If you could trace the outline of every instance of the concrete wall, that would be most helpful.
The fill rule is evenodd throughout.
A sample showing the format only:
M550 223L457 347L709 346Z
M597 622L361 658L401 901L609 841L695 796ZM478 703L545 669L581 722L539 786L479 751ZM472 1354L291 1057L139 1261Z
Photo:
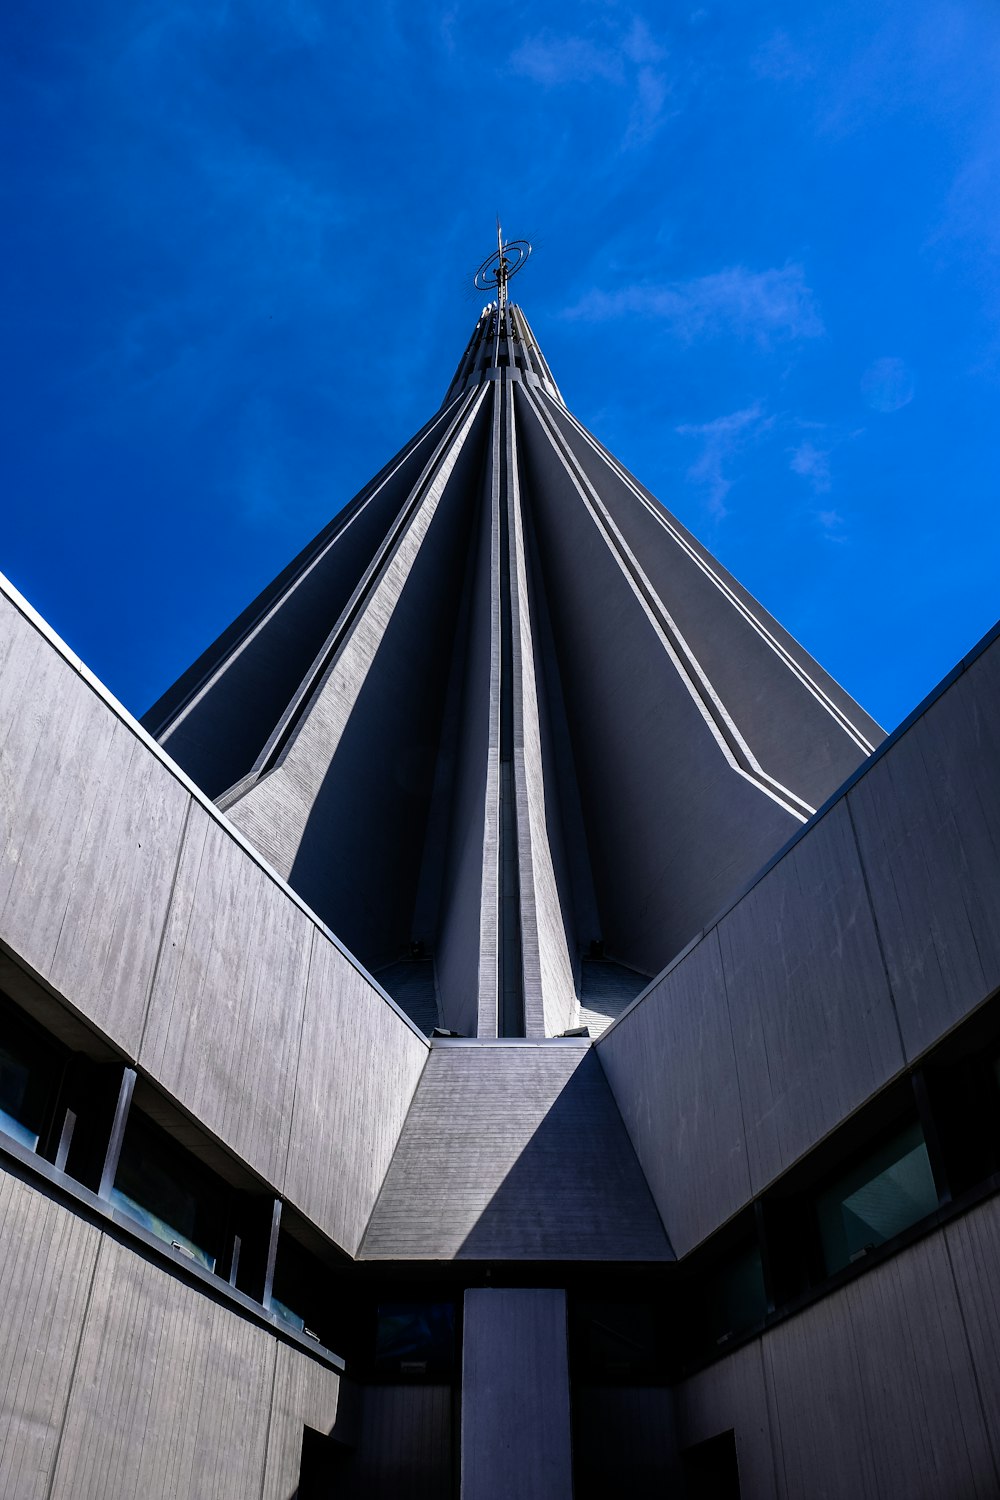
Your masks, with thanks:
M454 1399L450 1386L369 1386L363 1391L360 1406L357 1452L336 1484L330 1486L330 1494L338 1500L392 1500L405 1496L407 1500L450 1500L455 1493L456 1447L453 1413Z
M599 1055L676 1252L687 1253L1000 985L1000 639L974 656L917 719L891 740L853 783L596 1044Z
M527 1037L556 1036L578 1022L574 972L578 939L574 928L572 896L566 872L557 781L554 769L545 685L531 595L525 506L522 501L513 391L508 387L505 397L505 427L512 642L514 771L518 847L525 1027ZM561 775L572 776L572 764L560 768Z
M666 1261L672 1255L606 1082L589 1045L575 1041L467 1043L435 1042L363 1243L361 1257L368 1260L515 1260Z
M864 753L885 738L882 729L724 567L582 427L572 414L551 400L544 406L611 511L625 543L640 560L648 578L663 601L765 769L816 805L824 801L860 763Z
M479 513L469 570L471 582L464 640L457 640L452 672L461 675L461 703L452 732L441 750L449 765L432 816L447 829L436 937L436 972L444 1027L467 1036L496 1037L498 1026L499 847L499 738L501 657L499 419L496 398L491 401L489 445L480 490Z
M477 490L488 427L482 392L455 419L455 433L422 475L397 534L391 532L377 568L359 586L357 605L333 628L327 654L300 689L303 712L290 723L290 739L252 785L227 807L230 818L312 907L365 962L375 969L408 953L438 751L447 677L440 664L449 660L459 621L459 608L474 511L465 498Z
M4 812L0 865L0 943L280 1194L287 1196L348 1253L357 1249L428 1051L426 1042L323 927L286 888L8 587L0 595L0 782Z
M518 440L556 649L602 931L608 955L644 973L656 973L799 826L799 817L742 774L720 744L716 705L705 688L695 692L664 629L662 608L651 605L620 547L612 541L529 397L517 388Z
M994 1199L770 1331L763 1337L681 1385L676 1392L677 1432L682 1449L731 1428L735 1435L744 1500L798 1500L805 1495L822 1500L971 1500L1000 1492L1000 1450L996 1270L1000 1239L1000 1204Z
M0 1491L6 1500L168 1500L197 1495L202 1500L239 1500L262 1493L271 1500L290 1500L296 1487L304 1423L353 1441L356 1429L338 1418L341 1382L335 1373L155 1265L16 1177L0 1172L0 1289L4 1310L4 1336L0 1343Z

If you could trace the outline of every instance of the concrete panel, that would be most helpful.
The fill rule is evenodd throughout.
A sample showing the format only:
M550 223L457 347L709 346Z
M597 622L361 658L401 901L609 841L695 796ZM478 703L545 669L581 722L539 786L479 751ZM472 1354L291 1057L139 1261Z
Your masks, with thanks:
M556 872L565 868L557 790L545 777L546 745L551 739L540 662L536 662L534 612L530 595L525 519L522 504L512 394L508 388L506 400L507 487L513 694L513 743L524 993L525 1036L533 1037L556 1036L579 1022L573 967L577 938L572 929L572 897L566 880L561 888Z
M350 1254L355 1254L390 1162L429 1049L332 943L317 933L307 990L285 1190L288 1198Z
M441 798L434 813L448 828L439 925L435 943L437 974L443 1026L466 1036L496 1037L498 1025L499 848L499 739L501 634L499 488L499 423L494 399L489 451L480 493L478 526L469 567L471 586L468 598L464 641L456 641L456 660L451 670L462 673L461 707L452 741L441 748L453 763L447 806Z
M848 795L871 892L908 1057L919 1054L1000 984L1000 640L991 645L861 779Z
M469 1500L573 1500L566 1306L565 1292L556 1290L472 1290L466 1291L464 1305L461 1462L461 1497Z
M774 1394L774 1444L782 1494L793 1500L802 1495L816 1496L818 1500L879 1497L873 1442L875 1435L861 1387L862 1377L855 1334L843 1294L821 1301L794 1320L774 1330L764 1342L764 1358ZM904 1378L904 1371L898 1370L895 1379Z
M137 1050L190 794L9 599L0 598L0 939L133 1056Z
M945 1234L963 1318L973 1360L982 1407L995 1461L1000 1461L1000 1198L995 1197L948 1226Z
M494 1044L475 1046L456 1043L433 1046L362 1246L362 1259L513 1259L666 1260L672 1253L601 1069L590 1048L567 1042Z
M675 1391L675 1415L678 1447L681 1451L730 1430L735 1432L741 1493L748 1500L773 1500L785 1492L778 1489L769 1399L759 1342L754 1341L724 1360L679 1385ZM804 1500L809 1491L795 1492L794 1500Z
M739 770L720 746L718 725L706 706L707 691L695 692L639 586L588 509L528 399L517 390L518 443L530 496L542 583L546 593L562 683L602 929L608 955L642 972L655 974L718 913L728 899L802 824Z
M51 1493L51 1500L146 1500L243 1500L259 1493L264 1466L277 1340L112 1240L103 1239Z
M47 1500L100 1241L100 1232L20 1180L4 1172L0 1174L0 1306L4 1310L0 1327L0 1492L6 1500Z
M1000 1477L991 1454L974 1368L944 1236L934 1235L847 1288L847 1296L872 1435L879 1495L885 1500L910 1500L955 1495L988 1497L1000 1494Z
M974 1372L944 1238L939 1235L923 1241L772 1331L763 1341L774 1389L784 1485L789 1498L805 1495L847 1500L870 1496L886 1500L949 1500L953 1497L994 1496L998 1491L998 1478L988 1443Z
M177 1099L279 1190L284 1177L308 958L316 925L208 813L195 805L188 826L139 1062Z
M538 695L546 707L547 731L542 740L544 781L557 798L562 839L552 845L559 890L571 892L574 917L573 931L578 947L585 952L601 931L573 749L545 589L543 583L530 505L524 507L525 539L529 562L529 583L532 608L532 636Z
M717 930L713 929L649 994L596 1044L597 1052L676 1255L682 1256L738 1210L752 1196L735 1057Z
M758 1192L901 1068L903 1056L861 868L846 805L837 803L719 923L719 934L745 1121L752 1188Z
M357 1452L333 1492L339 1500L431 1500L448 1500L455 1494L453 1476L453 1401L451 1387L423 1386L367 1386L361 1394Z
M300 1472L304 1426L347 1443L353 1443L357 1437L359 1391L334 1371L283 1344L278 1345L267 1445L266 1466L260 1500L290 1500L296 1494Z
M486 429L481 398L476 398L456 436L415 495L407 522L357 603L331 634L327 655L303 684L303 708L286 745L254 784L227 809L233 822L360 959L372 969L393 961L408 951L448 675L441 668L454 642L473 508L461 502L478 478Z
M641 560L644 570L765 770L816 806L821 805L864 760L868 750L882 741L885 733L703 546L563 409L546 402L555 421L608 506L627 544Z

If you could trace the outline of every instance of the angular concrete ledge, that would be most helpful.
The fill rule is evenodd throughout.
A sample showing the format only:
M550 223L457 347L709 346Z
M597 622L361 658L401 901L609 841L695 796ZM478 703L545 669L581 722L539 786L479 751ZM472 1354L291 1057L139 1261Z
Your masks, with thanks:
M687 1253L1000 987L1000 627L996 628L691 945L668 966L594 1044L677 1254Z
M426 1039L336 939L12 588L0 579L0 783L4 800L4 841L0 855L0 945L276 1191L297 1204L323 1233L349 1253L355 1253L429 1049Z

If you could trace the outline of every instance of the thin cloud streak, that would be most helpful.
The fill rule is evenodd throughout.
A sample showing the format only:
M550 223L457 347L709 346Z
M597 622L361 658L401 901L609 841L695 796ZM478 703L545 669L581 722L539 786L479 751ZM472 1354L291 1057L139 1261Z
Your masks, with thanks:
M511 54L510 62L514 71L545 86L592 83L597 78L616 84L625 83L625 68L622 56L580 36L557 36L544 32L527 40Z
M815 493L824 493L830 490L832 482L830 464L830 451L821 449L809 441L805 441L792 451L789 466L792 472L809 481Z
M756 440L773 426L773 419L764 415L762 404L757 402L749 407L724 415L702 424L682 424L675 429L679 435L700 438L703 446L701 454L687 470L687 478L705 490L708 512L719 522L730 513L725 502L735 480L725 472L729 461L739 449Z
M793 264L757 272L738 266L688 280L661 284L636 284L609 293L595 288L562 313L568 320L599 323L630 316L653 318L665 324L682 342L692 342L701 337L730 333L766 344L776 339L804 339L820 337L825 331L823 321L801 265Z
M527 38L510 55L509 63L513 72L547 88L605 84L629 93L632 101L621 146L626 149L648 145L664 121L672 87L663 66L668 54L640 18L634 18L628 30L599 36L563 34L547 29Z

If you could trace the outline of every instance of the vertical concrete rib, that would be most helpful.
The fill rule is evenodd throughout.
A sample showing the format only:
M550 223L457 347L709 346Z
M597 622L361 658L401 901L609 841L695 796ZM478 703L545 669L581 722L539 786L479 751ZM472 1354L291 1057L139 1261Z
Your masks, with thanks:
M463 406L462 418L425 471L412 497L282 722L276 727L262 773L226 807L231 819L370 967L392 962L407 951L439 741L445 682L439 666L454 639L472 512L466 497L481 473L481 414L487 392L484 388Z
M559 890L552 844L561 838L556 790L546 786L542 741L548 731L543 679L537 665L519 470L514 401L509 381L504 380L504 509L507 517L507 568L509 579L512 766L515 798L524 1034L530 1038L556 1034L574 1024L578 1009L573 978L573 962L564 914L571 909L569 893Z
M561 406L566 406L562 395L524 313L520 306L514 306L511 313L516 316L520 330L522 342L526 350L530 352L530 366L537 375L543 388L558 401Z
M478 492L479 516L471 555L472 581L464 638L456 642L456 669L464 678L457 742L446 751L453 763L450 826L436 952L437 982L443 1025L465 1035L498 1036L500 896L500 684L501 662L500 534L500 435L499 386L494 382L489 446Z
M499 719L500 737L499 789L500 797L500 987L499 1000L501 1036L525 1035L526 1010L523 967L525 958L522 939L522 889L518 805L515 770L515 673L519 667L519 654L513 616L511 550L511 518L512 450L511 405L505 381L495 381L495 430L496 440L494 473L499 521L499 577L501 646Z

